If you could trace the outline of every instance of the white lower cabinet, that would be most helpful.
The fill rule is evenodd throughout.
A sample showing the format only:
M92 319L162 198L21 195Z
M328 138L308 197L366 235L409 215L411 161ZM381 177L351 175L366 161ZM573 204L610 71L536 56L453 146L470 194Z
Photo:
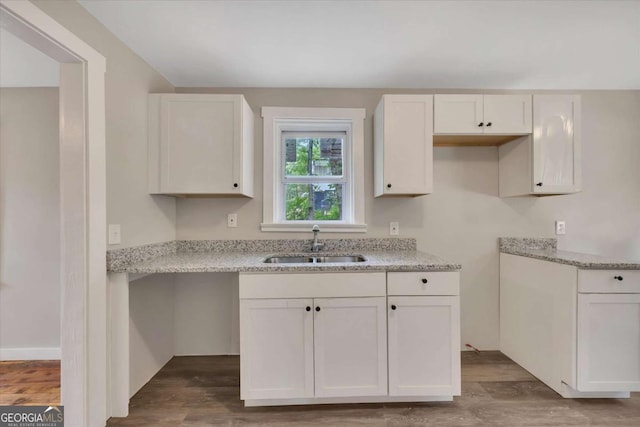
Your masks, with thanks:
M460 358L460 337L459 272L395 272L387 274L388 318L389 396L451 396L460 395L461 389Z
M241 399L277 399L307 397L314 397L313 343L313 299L252 299L240 301L241 331Z
M428 401L451 400L460 391L459 272L418 273L344 273L240 274L240 330L241 398L249 406L322 403Z
M315 373L315 397L374 396L387 395L387 342L385 297L373 298L325 298L315 299L314 337Z
M389 396L419 396L460 395L461 382L460 367L459 296L390 296L388 300L389 310L388 331L389 351Z
M629 397L629 392L640 391L640 271L628 270L588 270L562 264L502 253L500 257L500 350L565 398L614 398Z
M579 391L602 391L607 392L640 390L640 294L578 294L578 308L577 383Z

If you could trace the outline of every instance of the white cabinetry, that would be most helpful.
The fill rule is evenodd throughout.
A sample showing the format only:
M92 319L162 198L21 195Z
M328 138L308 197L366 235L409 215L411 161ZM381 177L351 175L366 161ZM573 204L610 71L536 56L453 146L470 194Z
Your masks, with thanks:
M564 397L628 397L630 391L640 391L640 271L582 270L576 267L501 253L500 260L500 350Z
M389 388L389 396L427 396L460 395L461 389L460 364L459 285L459 273L455 272L441 273L388 273L388 294Z
M434 95L434 133L441 134L472 134L483 133L484 127L480 126L483 121L483 95L471 95L464 94L460 95Z
M534 95L534 128L532 149L533 153L533 178L535 194L557 194L572 193L580 190L581 184L581 146L580 142L581 114L580 96L568 95Z
M313 314L311 310L313 299L255 299L240 301L240 312L242 320L241 345L243 352L261 357L243 357L241 363L241 399L313 397L314 393L313 340Z
M264 299L242 299L240 309L241 321L241 399L279 399L321 397L370 396L387 395L387 351L385 297L372 297L366 298Z
M578 316L577 331L578 336L577 355L577 388L582 391L640 391L640 271L603 271L579 270Z
M549 195L574 193L581 190L581 116L580 97L576 95L533 95L533 134L499 146L500 197L529 195Z
M458 94L454 95L434 95L434 134L453 134L457 135L472 134L499 134L514 135L532 133L532 116L531 95L479 95Z
M384 95L376 108L374 120L374 197L389 196L414 196L428 194L433 191L433 95Z
M149 147L148 151L149 189L150 194L165 194L181 196L253 196L253 113L242 95L186 94L150 94L149 99Z
M374 396L387 395L387 343L385 297L374 297L372 298L321 298L313 300L316 307L314 322L315 390L315 397Z
M340 397L378 396L387 394L387 348L385 272L369 273L240 274L241 398L247 401Z
M451 400L460 390L459 272L389 273L387 299L387 274L383 272L340 273L240 274L240 325L241 397L247 406L323 403L424 401Z

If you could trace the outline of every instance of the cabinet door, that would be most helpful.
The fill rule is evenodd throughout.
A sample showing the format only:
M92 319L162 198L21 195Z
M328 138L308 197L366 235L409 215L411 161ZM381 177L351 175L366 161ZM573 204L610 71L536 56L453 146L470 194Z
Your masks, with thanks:
M313 366L313 315L311 309L313 303L312 299L240 300L241 399L273 399L314 397Z
M485 124L484 129L484 134L528 134L532 132L532 95L484 95L484 120Z
M580 191L581 183L580 104L580 96L564 95L533 95L533 192L540 194L560 194Z
M439 134L482 134L484 130L483 107L483 95L434 95L434 133Z
M389 396L442 396L461 395L459 303L459 296L412 296L410 297L388 297L389 315L388 323L389 355Z
M414 195L427 194L433 192L433 95L384 95L384 134L383 149L384 177L382 181L384 194L407 195Z
M161 135L160 139L161 173L160 185L162 193L187 194L229 194L238 193L238 187L233 185L240 183L241 107L241 98L236 95L186 95L163 95L161 102Z
M314 343L315 365L315 397L374 396L387 395L387 353L385 297L374 297L372 298L337 298L315 299Z
M578 299L577 390L582 391L601 391L605 392L632 391L640 391L640 294L579 294Z

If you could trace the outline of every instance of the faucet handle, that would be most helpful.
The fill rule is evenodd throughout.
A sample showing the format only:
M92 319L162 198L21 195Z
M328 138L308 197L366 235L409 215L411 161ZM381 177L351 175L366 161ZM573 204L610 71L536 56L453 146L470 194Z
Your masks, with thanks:
M314 232L319 232L320 230L320 229L319 225L315 224L317 225L313 225L312 230Z

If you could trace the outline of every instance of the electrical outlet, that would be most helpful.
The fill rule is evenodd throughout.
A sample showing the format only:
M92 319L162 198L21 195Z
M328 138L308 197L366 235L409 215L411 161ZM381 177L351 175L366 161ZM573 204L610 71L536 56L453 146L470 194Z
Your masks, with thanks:
M399 235L399 222L390 222L389 227L389 234L393 236L395 236Z
M565 221L557 220L556 219L555 225L556 231L556 235L565 235L566 233L566 225Z
M228 219L227 226L230 228L236 228L237 226L237 224L238 218L236 213L231 213L233 214L228 214Z
M109 224L108 227L108 243L109 245L113 245L120 244L121 242L121 228L120 224Z

